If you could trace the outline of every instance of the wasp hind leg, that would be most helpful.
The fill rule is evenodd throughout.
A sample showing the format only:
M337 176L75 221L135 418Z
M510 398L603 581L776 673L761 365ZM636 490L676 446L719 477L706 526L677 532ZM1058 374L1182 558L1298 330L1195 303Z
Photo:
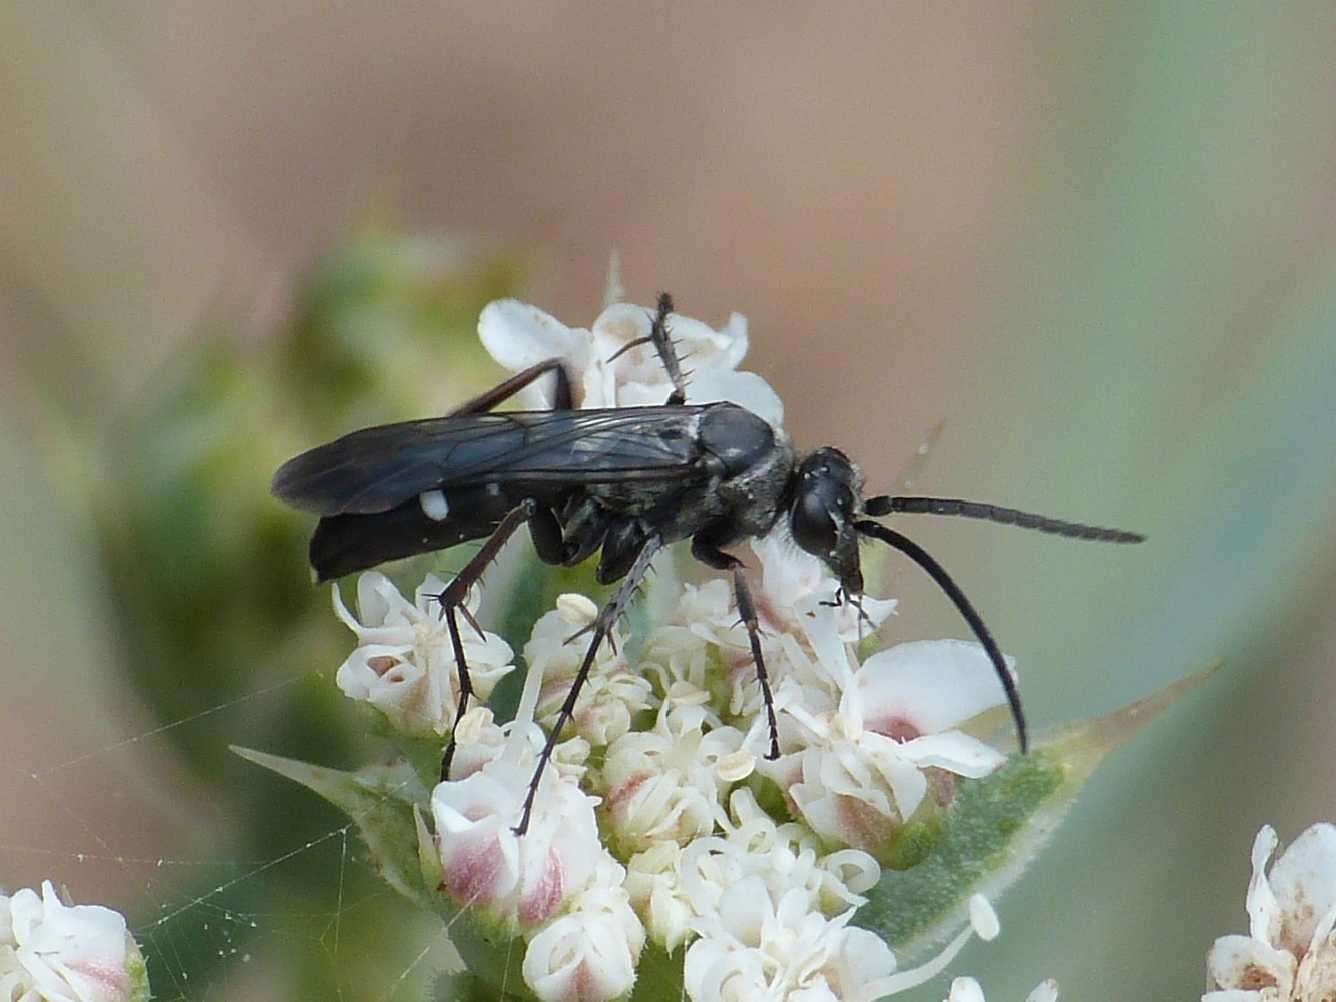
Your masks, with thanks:
M559 358L545 360L527 368L487 391L449 411L445 416L450 417L486 413L544 375L552 372L555 376L555 386L553 410L573 410L573 402L570 379Z
M487 567L494 561L504 545L520 526L527 522L539 557L548 563L558 563L561 553L561 529L552 510L532 499L525 499L505 516L475 555L435 598L441 607L441 614L446 622L459 679L459 693L457 706L448 741L442 755L440 780L447 781L456 748L455 732L468 707L473 690L457 618L461 615L481 638L485 633L468 610L466 603L468 592L481 578Z

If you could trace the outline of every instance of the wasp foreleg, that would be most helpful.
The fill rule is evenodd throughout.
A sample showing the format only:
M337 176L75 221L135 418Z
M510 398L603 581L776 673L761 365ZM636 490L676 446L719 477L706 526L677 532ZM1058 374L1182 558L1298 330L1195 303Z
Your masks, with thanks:
M692 541L692 555L714 569L731 572L740 620L747 630L749 642L766 709L769 734L769 750L766 757L772 761L779 758L778 732L773 697L760 641L759 620L742 561L697 535Z

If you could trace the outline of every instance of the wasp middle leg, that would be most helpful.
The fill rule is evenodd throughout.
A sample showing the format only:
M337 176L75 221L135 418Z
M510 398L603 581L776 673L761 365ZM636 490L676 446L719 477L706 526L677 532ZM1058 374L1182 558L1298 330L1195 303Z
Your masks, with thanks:
M534 801L545 769L549 762L562 730L572 717L579 694L588 676L600 645L609 635L647 574L651 561L664 544L656 534L647 538L615 594L603 607L592 625L592 638L540 754L523 803L520 821L513 830L516 835L523 835L527 831Z

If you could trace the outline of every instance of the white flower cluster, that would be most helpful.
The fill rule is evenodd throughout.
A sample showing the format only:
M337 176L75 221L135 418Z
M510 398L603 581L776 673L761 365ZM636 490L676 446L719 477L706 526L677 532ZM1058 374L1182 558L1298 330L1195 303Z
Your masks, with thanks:
M654 705L651 682L633 671L625 655L624 637L615 627L609 641L601 645L581 693L572 722L575 732L595 747L604 747L628 733L635 714ZM541 671L544 680L537 709L537 719L546 727L552 727L585 653L585 644L567 642L578 629L590 626L597 614L597 606L585 596L570 594L562 596L560 607L547 613L538 620L524 649L525 662L530 670Z
M1267 873L1267 865L1278 844L1277 832L1268 825L1259 830L1251 852L1252 874L1246 897L1250 934L1219 937L1207 956L1209 988L1202 1002L1327 1002L1336 997L1336 825L1321 823L1309 827L1290 845Z
M519 836L512 830L519 822L544 735L533 720L544 678L540 667L529 672L515 721L500 728L480 713L473 718L479 725L459 728L460 758L474 763L468 775L438 784L431 798L437 845L444 873L441 889L458 904L528 940L521 970L527 985L542 1000L613 999L630 991L646 934L624 887L626 871L601 842L595 815L596 798L582 791L578 776L560 768L545 770L537 792L526 835ZM577 737L577 755L581 760L588 751L588 743Z
M991 773L1005 758L995 749L955 728L1004 702L990 660L978 644L950 640L901 644L874 654L859 666L849 645L859 634L858 612L848 603L835 607L836 585L817 560L773 535L752 545L763 571L757 605L765 618L762 645L780 719L781 757L774 762L761 758L768 740L767 722L746 636L726 583L714 580L699 588L686 585L672 623L652 631L646 641L640 669L655 677L667 698L702 702L701 718L714 724L729 723L745 732L742 747L754 753L756 768L781 788L793 812L824 840L874 853L885 848L893 835L919 812L951 802L955 776L977 778ZM864 629L875 629L893 611L894 602L863 599ZM729 681L722 692L715 678L721 674Z
M109 908L93 905L68 906L62 902L49 881L43 883L40 897L33 889L20 889L11 896L0 894L0 998L7 1002L127 1002L148 997L147 981L138 951L129 935L124 917Z
M979 646L955 641L902 644L858 662L853 647L894 612L895 602L863 597L859 606L844 599L822 564L776 533L752 544L760 570L755 598L780 730L780 758L768 762L769 727L749 644L728 581L661 585L653 603L672 612L629 647L619 630L601 646L574 708L570 739L558 747L537 791L526 835L515 836L535 762L585 653L585 642L569 642L598 612L585 596L565 595L535 623L523 653L528 673L516 720L501 726L480 706L460 721L451 779L435 787L431 804L445 892L461 907L525 938L524 982L544 1002L614 999L629 992L647 939L670 951L685 947L684 987L692 1002L868 1002L935 977L971 934L996 935L996 918L982 897L971 902L969 925L924 967L899 973L891 948L851 920L882 872L875 855L906 825L952 802L956 777L983 777L1004 761L998 752L957 728L1004 701L991 665ZM342 689L379 707L395 726L417 733L448 733L459 687L448 635L425 599L443 586L429 577L411 605L378 573L358 583L360 623L335 598L338 615L357 635L359 645L338 673ZM556 355L563 359L580 407L661 404L673 389L648 343L651 311L621 303L608 307L589 330L571 329L531 306L504 300L484 309L479 332L494 358L515 371ZM736 315L722 331L674 314L668 323L681 354L690 356L690 400L732 399L775 421L780 401L760 377L735 371L746 349L746 322ZM513 667L510 648L495 635L468 629L464 649L480 699ZM763 778L776 784L792 819L774 820L756 799ZM535 383L529 404L549 404Z
M384 574L373 572L361 575L358 582L358 607L362 620L355 618L344 604L336 586L332 594L337 617L356 634L358 645L337 671L336 682L348 697L365 701L379 709L395 728L407 734L443 736L449 732L458 703L459 677L450 636L435 598L446 586L432 574L419 587L413 603L407 601ZM486 700L498 680L514 669L511 647L496 634L486 633L480 638L468 623L461 623L460 635L476 698ZM470 620L479 605L474 597L466 604Z
M673 389L653 348L647 343L653 311L627 303L611 303L589 329L571 328L535 306L508 299L489 303L479 317L479 335L485 347L500 364L516 372L550 358L560 358L571 379L576 408L655 406L663 404ZM680 358L688 359L692 373L688 398L695 404L730 399L777 424L782 418L782 403L772 388L758 374L736 371L748 347L747 320L735 312L721 331L700 321L672 313L667 320ZM520 402L535 409L551 408L553 402L548 385L536 382L520 392Z

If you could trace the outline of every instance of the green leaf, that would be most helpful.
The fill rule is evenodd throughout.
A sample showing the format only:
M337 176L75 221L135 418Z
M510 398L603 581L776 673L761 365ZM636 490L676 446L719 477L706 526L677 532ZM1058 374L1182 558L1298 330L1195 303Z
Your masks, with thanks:
M470 979L490 982L495 990L505 985L507 997L530 999L519 969L524 955L523 943L507 930L463 909L438 889L441 878L440 862L421 811L430 795L413 768L406 763L385 767L372 767L350 773L236 746L232 750L244 759L301 784L345 811L352 819L383 879L404 896L441 917L448 937L466 964Z
M670 954L655 942L647 941L637 967L637 979L629 1002L681 1002L685 997L683 986L684 947Z
M232 745L237 755L308 788L344 811L353 821L383 879L398 892L420 904L427 904L418 852L418 825L415 808L428 800L428 793L415 772L405 764L383 767L369 767L354 773L346 772Z
M152 998L146 961L138 945L127 932L127 949L125 965L130 987L128 1002L148 1002Z
M1028 756L1013 755L1000 769L984 779L959 781L957 796L921 861L906 870L887 869L854 922L879 934L901 955L922 956L947 939L963 923L968 897L980 892L993 901L1015 880L1053 834L1084 785L1104 758L1182 695L1202 682L1214 671L1214 667L1174 683L1159 692L1109 714L1073 724L1038 740Z

